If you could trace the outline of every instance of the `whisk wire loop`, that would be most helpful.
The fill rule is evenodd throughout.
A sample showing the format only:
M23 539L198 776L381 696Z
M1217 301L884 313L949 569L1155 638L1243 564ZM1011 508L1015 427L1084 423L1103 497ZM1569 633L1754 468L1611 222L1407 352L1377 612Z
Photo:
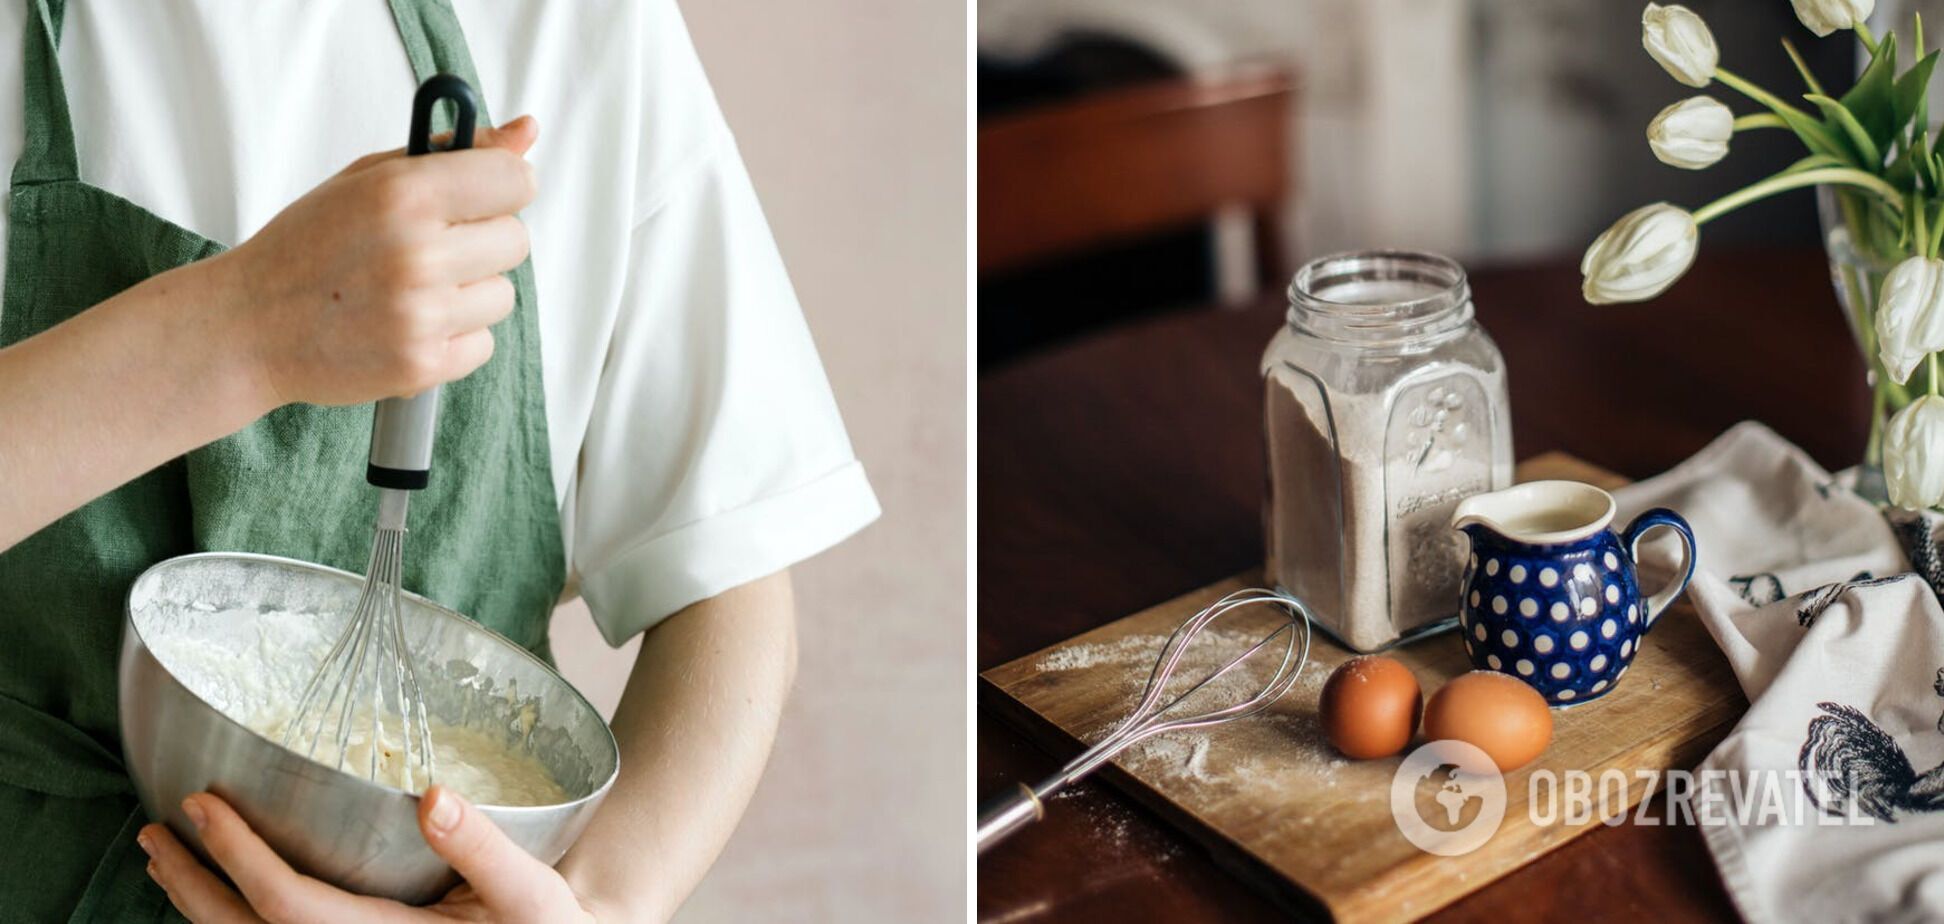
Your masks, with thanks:
M1138 705L1113 731L1032 790L1039 799L1083 777L1137 742L1161 733L1211 726L1254 715L1270 707L1294 686L1308 660L1311 642L1310 619L1304 604L1289 595L1260 588L1234 591L1187 619L1170 634L1150 672ZM1280 607L1288 617L1254 644L1162 705L1162 698L1189 645L1210 623L1238 609L1258 605ZM1254 694L1225 707L1169 719L1163 717L1198 692L1287 635L1281 658L1268 680Z
M363 770L371 780L382 781L390 740L385 733L390 720L396 719L399 764L398 782L409 792L433 782L433 760L426 706L404 634L400 604L406 496L403 491L386 491L381 497L380 514L363 587L346 625L311 677L284 732L282 746L318 761L320 745L328 738L334 741L335 753L326 753L322 759L343 771L351 757L353 730L365 724L369 754Z

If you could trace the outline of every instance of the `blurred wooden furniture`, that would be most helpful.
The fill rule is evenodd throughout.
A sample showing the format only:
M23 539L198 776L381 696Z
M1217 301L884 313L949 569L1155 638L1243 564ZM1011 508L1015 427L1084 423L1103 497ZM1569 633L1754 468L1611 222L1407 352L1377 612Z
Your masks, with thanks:
M1267 293L1249 311L1177 312L1028 360L980 381L977 666L984 670L1259 563L1262 476L1260 350L1282 321L1283 301ZM1761 419L1830 468L1848 465L1860 454L1868 427L1863 367L1834 302L1821 249L1711 251L1669 292L1651 303L1594 309L1581 304L1577 266L1569 261L1471 274L1478 314L1507 359L1517 457L1561 449L1637 480L1669 468L1742 418ZM1085 782L1060 799L1044 821L978 859L978 920L1276 921L1284 915L1156 817L1100 782ZM1589 833L1434 915L1440 921L1714 921L1735 916L1696 828L1627 824ZM976 791L1046 776L1058 763L981 706Z
M1222 240L1221 223L1239 218L1253 236L1244 239L1254 254L1248 280L1220 282L1221 291L1253 290L1253 282L1281 282L1279 214L1288 188L1289 124L1293 85L1285 72L1264 67L1219 76L1156 81L986 120L980 124L978 143L978 265L981 275L1016 269L1050 257L1214 220Z

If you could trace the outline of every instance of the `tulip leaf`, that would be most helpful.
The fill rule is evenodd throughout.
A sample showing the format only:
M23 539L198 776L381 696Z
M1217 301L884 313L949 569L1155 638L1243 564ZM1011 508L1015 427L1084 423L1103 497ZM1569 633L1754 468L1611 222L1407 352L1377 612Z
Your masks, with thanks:
M1927 91L1931 74L1939 55L1939 51L1932 51L1897 79L1894 86L1893 101L1895 125L1900 128L1910 123L1912 119L1926 108Z
M1918 153L1909 147L1904 147L1883 172L1884 180L1901 189L1915 188L1917 176L1921 168ZM1930 159L1928 155L1923 155L1920 160L1927 163Z
M1924 86L1924 92L1919 93L1914 113L1916 117L1912 126L1913 134L1916 138L1923 139L1929 127L1927 105L1928 78L1918 82ZM1925 47L1924 32L1921 12L1913 11L1913 49L1920 54ZM1928 57L1920 65L1929 62ZM1928 68L1925 72L1927 78L1929 72ZM1935 57L1935 52L1929 57Z
M1809 91L1813 93L1821 94L1825 92L1792 42L1786 37L1780 40L1786 52L1793 63Z
M1894 32L1886 32L1873 52L1871 61L1853 87L1840 98L1840 106L1861 127L1879 151L1894 137L1901 124L1895 120L1894 83L1896 71L1896 46ZM1864 165L1870 170L1880 166L1880 161Z
M1768 107L1804 144L1812 154L1825 155L1840 159L1847 165L1863 166L1867 169L1878 169L1881 164L1862 164L1857 161L1857 156L1831 129L1802 111L1780 100L1765 95L1758 100Z
M1812 154L1825 154L1842 159L1852 166L1865 167L1873 172L1881 170L1881 163L1865 165L1857 162L1855 152L1838 137L1838 133L1831 127L1759 86L1749 82L1724 68L1717 67L1715 76L1725 84L1766 108L1785 124L1804 144Z
M1861 161L1865 169L1873 170L1880 169L1883 163L1883 155L1878 143L1855 114L1838 101L1819 94L1806 94L1805 98L1817 106L1824 114L1826 123L1832 123L1842 131Z
M1848 162L1840 158L1823 154L1812 154L1793 163L1783 170L1782 174L1791 174L1816 169L1849 166Z

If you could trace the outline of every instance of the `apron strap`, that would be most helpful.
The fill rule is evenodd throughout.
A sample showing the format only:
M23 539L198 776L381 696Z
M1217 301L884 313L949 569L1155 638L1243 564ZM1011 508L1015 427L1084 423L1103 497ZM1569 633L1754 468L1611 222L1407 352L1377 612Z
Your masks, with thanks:
M77 148L57 52L66 0L26 0L34 13L24 31L23 76L24 149L11 178L15 186L79 179ZM390 0L389 4L416 78L420 82L438 73L454 73L478 88L479 82L456 14L448 0ZM435 131L450 131L450 116L442 106L434 112Z
M64 0L26 0L32 13L24 30L23 81L24 148L12 174L12 185L19 186L79 179L76 146L57 51L65 4Z
M420 82L440 73L451 74L465 79L477 92L480 108L479 117L482 124L492 124L486 112L485 90L480 84L457 16L449 0L390 0L389 4L416 80ZM452 127L452 118L448 107L438 106L433 109L434 132L450 131Z
M47 795L71 798L94 798L131 793L131 785L120 756L68 722L0 692L0 727L7 731L0 735L0 783Z

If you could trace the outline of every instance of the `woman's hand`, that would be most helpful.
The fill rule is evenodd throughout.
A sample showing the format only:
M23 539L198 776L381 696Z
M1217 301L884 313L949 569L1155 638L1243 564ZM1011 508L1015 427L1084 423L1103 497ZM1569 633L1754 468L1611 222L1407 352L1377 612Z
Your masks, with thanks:
M488 326L507 316L515 303L512 284L501 274L521 264L528 252L528 235L515 213L534 199L535 173L523 156L538 135L535 120L523 116L497 129L481 128L473 149L407 158L401 149L363 157L285 209L257 234L225 254L195 265L224 314L268 403L352 404L411 394L465 375L489 359L494 345Z
M422 908L350 893L294 871L223 800L204 792L190 797L182 804L210 854L236 885L233 889L200 863L162 824L143 827L137 840L152 859L147 869L180 912L197 924L334 924L338 922L441 922L453 920L547 924L596 921L560 875L511 842L493 823L457 794L435 784L421 801L418 824L429 846L466 880L437 904Z
M493 350L488 326L511 312L515 294L501 273L519 264L527 252L526 231L514 214L534 196L534 176L523 156L538 135L534 120L522 117L498 129L480 129L474 149L407 158L400 150L362 158L293 204L253 237L223 254L160 273L0 352L0 550L159 464L232 433L286 403L349 404L412 394L463 375L485 362Z

